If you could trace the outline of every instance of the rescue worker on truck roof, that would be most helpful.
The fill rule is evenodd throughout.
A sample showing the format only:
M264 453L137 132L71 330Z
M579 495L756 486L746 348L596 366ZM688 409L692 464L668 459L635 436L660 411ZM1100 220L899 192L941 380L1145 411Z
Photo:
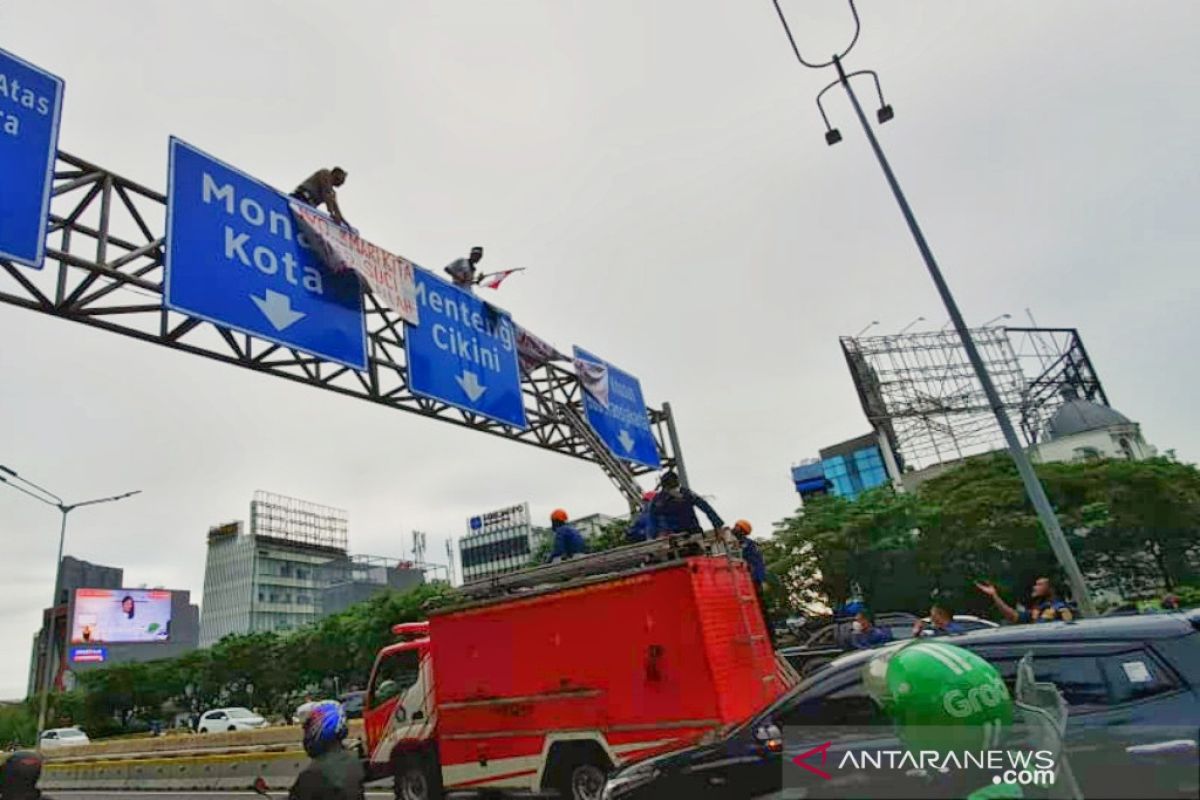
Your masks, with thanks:
M337 200L336 188L343 185L347 176L346 171L340 167L329 169L322 168L316 171L293 191L290 196L314 207L324 205L335 222L346 227L351 227L343 215Z
M672 533L701 533L702 529L695 512L697 508L705 514L715 530L724 527L723 520L706 500L689 489L682 487L677 474L673 472L667 472L660 481L661 489L651 502L650 511L652 528L649 538Z
M547 561L552 562L559 558L568 559L576 555L587 552L587 546L583 537L576 528L568 524L568 513L562 509L557 509L551 513L551 522L554 533L554 544Z
M653 520L650 508L656 492L647 490L642 496L642 506L627 529L626 538L628 542L640 542L656 537L653 528Z
M768 637L774 643L774 632L768 615L764 590L768 575L765 563L759 546L750 536L752 529L751 523L741 518L734 524L731 530L736 537L741 550L741 555L746 564L750 574Z

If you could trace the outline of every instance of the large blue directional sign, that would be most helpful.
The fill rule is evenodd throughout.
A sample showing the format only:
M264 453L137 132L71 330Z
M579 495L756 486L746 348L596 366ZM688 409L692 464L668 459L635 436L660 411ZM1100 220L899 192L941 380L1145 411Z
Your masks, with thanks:
M606 384L600 393L584 392L584 404L587 422L613 455L621 459L653 468L661 467L661 462L638 379L576 346L574 350L575 359L605 366Z
M336 275L324 267L296 229L287 196L174 137L170 140L166 257L166 304L172 309L364 371L367 360L365 321L358 276L349 270Z
M0 257L40 269L44 259L48 214L64 87L61 79L30 64L0 49Z
M507 313L485 303L470 293L441 280L424 270L417 268L415 285L420 318L419 326L406 325L406 346L410 390L417 393L518 428L526 428L526 422L514 325Z

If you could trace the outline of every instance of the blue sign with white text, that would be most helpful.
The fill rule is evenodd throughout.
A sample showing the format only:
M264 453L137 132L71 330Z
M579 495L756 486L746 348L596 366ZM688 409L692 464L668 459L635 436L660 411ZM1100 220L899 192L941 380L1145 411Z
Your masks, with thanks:
M296 227L286 195L173 137L170 142L166 258L166 304L171 309L364 371L367 365L366 329L359 278L355 272L332 273L324 266Z
M405 325L409 383L412 391L503 423L524 429L526 422L514 325L507 313L483 302L472 294L441 280L422 269L415 269L416 294L420 317L420 326Z
M0 257L41 269L45 253L46 234L64 86L61 79L0 49Z
M582 380L585 390L591 382L594 391L584 391L583 396L587 422L615 457L653 468L661 467L661 461L638 379L576 346L574 352L577 361L581 360L605 367L602 372L596 370L590 380Z

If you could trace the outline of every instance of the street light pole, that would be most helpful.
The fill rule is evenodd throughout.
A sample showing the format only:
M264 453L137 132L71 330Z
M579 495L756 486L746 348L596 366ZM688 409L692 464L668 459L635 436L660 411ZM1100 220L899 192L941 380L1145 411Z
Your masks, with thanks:
M841 53L824 62L817 63L806 60L802 55L778 0L773 0L774 7L796 57L802 66L813 69L835 67L838 77L817 94L817 105L826 127L825 140L831 146L842 140L841 133L831 125L821 102L822 95L839 84L845 91L912 235L929 273L946 308L997 421L1030 501L1034 507L1054 553L1064 571L1082 611L1088 615L1095 615L1095 610L1083 576L1041 484L1037 478L1027 454L1018 439L1001 400L960 312L902 190L870 125L849 79L858 75L872 76L880 102L877 118L881 124L894 118L894 109L884 101L878 74L868 70L846 74L842 61L857 43L861 30L861 23L854 0L847 0L855 28L850 42Z
M840 57L835 56L833 62L838 72L838 81L844 89L888 183L937 290L947 310L1001 430L1030 500L1048 537L1051 547L1066 574L1074 595L1085 614L1092 615L1096 613L1083 576L1044 490L1034 471L1028 455L1018 439L1005 408L969 331L956 302L939 268L913 212L869 123L844 69Z
M54 671L53 649L54 611L58 604L58 596L68 514L76 508L124 499L140 493L140 489L113 496L84 501L72 504L65 504L61 498L5 466L0 466L1 471L53 499L48 500L18 485L1 475L0 481L46 504L57 508L61 514L61 522L50 616L44 625L43 648L45 662L42 677L42 689L40 695L37 735L39 740L45 728L50 687L53 681Z

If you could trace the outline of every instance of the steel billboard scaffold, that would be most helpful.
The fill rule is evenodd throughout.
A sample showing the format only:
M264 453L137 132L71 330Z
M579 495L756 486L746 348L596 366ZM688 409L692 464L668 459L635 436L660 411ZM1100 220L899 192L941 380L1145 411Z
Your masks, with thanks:
M867 337L842 337L841 345L866 417L885 435L906 466L918 469L1004 448L1004 437L956 330ZM1045 434L1046 424L1067 396L1077 396L1108 405L1107 396L1077 330L1070 328L1034 328L986 327L971 330L971 336L988 369L1005 410L1018 422L1026 445L1036 445Z
M48 225L46 268L37 273L0 258L0 302L314 387L427 417L597 464L626 496L631 493L629 477L652 472L651 468L619 461L600 451L598 443L575 423L583 409L583 393L577 377L569 367L549 362L521 372L521 392L527 427L522 429L413 392L409 382L404 324L370 294L365 296L368 343L367 369L361 371L167 308L164 302L165 195L80 158L60 151L57 156ZM670 415L665 408L647 410L664 467L677 466L678 456L670 431Z

